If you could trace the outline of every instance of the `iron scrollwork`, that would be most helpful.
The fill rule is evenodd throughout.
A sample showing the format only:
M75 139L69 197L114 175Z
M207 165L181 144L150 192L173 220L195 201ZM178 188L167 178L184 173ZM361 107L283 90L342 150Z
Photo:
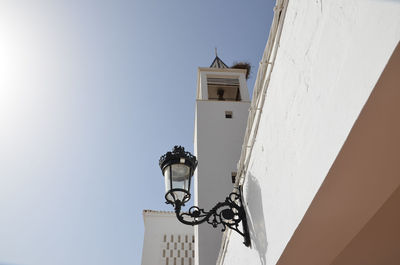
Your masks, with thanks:
M181 223L194 226L206 222L216 228L220 225L222 226L221 231L225 231L227 227L237 232L244 237L244 244L249 247L250 243L250 240L245 211L242 204L242 200L240 190L239 193L233 192L222 202L217 203L210 211L206 211L203 209L196 206L193 206L189 208L188 212L181 212L181 208L185 204L178 200L174 202L176 216ZM242 221L242 232L239 228L239 225Z

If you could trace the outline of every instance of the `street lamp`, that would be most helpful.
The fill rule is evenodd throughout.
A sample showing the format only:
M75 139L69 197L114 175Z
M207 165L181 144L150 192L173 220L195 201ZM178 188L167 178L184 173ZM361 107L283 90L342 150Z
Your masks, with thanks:
M221 223L223 232L227 227L234 230L243 236L245 245L250 247L250 238L247 225L246 214L242 202L241 191L239 187L238 192L231 192L224 202L218 202L209 212L205 211L197 206L193 206L189 208L188 212L181 212L181 208L190 200L191 195L190 193L191 179L197 166L197 159L189 152L185 151L183 147L179 146L175 146L172 152L168 152L159 159L159 164L165 179L165 185L166 193L165 195L166 203L174 206L177 218L181 223L194 226L206 222L210 224L215 228ZM239 228L240 223L242 223L242 232Z

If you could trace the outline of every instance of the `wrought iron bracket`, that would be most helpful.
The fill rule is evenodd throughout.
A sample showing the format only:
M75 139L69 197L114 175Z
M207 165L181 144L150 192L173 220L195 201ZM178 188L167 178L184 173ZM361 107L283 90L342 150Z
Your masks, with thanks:
M216 228L220 225L222 226L221 231L225 231L227 227L242 235L244 239L243 245L250 246L250 238L246 216L242 201L242 195L239 187L239 191L230 193L224 202L217 203L209 212L196 206L193 206L189 208L188 212L181 212L181 208L185 205L180 200L176 200L174 204L176 216L181 223L194 226L206 222ZM242 232L239 228L240 223L242 223Z

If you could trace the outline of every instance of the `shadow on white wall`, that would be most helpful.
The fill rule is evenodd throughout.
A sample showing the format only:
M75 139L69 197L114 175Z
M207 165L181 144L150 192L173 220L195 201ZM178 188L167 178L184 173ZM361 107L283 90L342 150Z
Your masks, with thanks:
M263 212L262 197L261 189L258 180L254 176L249 173L247 180L247 197L246 195L248 222L251 239L252 248L254 248L258 252L260 260L260 264L265 265L266 263L266 254L268 245L265 225L265 221Z

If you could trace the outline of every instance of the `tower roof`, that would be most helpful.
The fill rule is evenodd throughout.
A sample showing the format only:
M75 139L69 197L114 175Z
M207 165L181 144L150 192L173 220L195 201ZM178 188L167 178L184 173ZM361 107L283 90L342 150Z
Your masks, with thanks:
M214 60L210 66L210 68L230 68L216 55L215 59Z

